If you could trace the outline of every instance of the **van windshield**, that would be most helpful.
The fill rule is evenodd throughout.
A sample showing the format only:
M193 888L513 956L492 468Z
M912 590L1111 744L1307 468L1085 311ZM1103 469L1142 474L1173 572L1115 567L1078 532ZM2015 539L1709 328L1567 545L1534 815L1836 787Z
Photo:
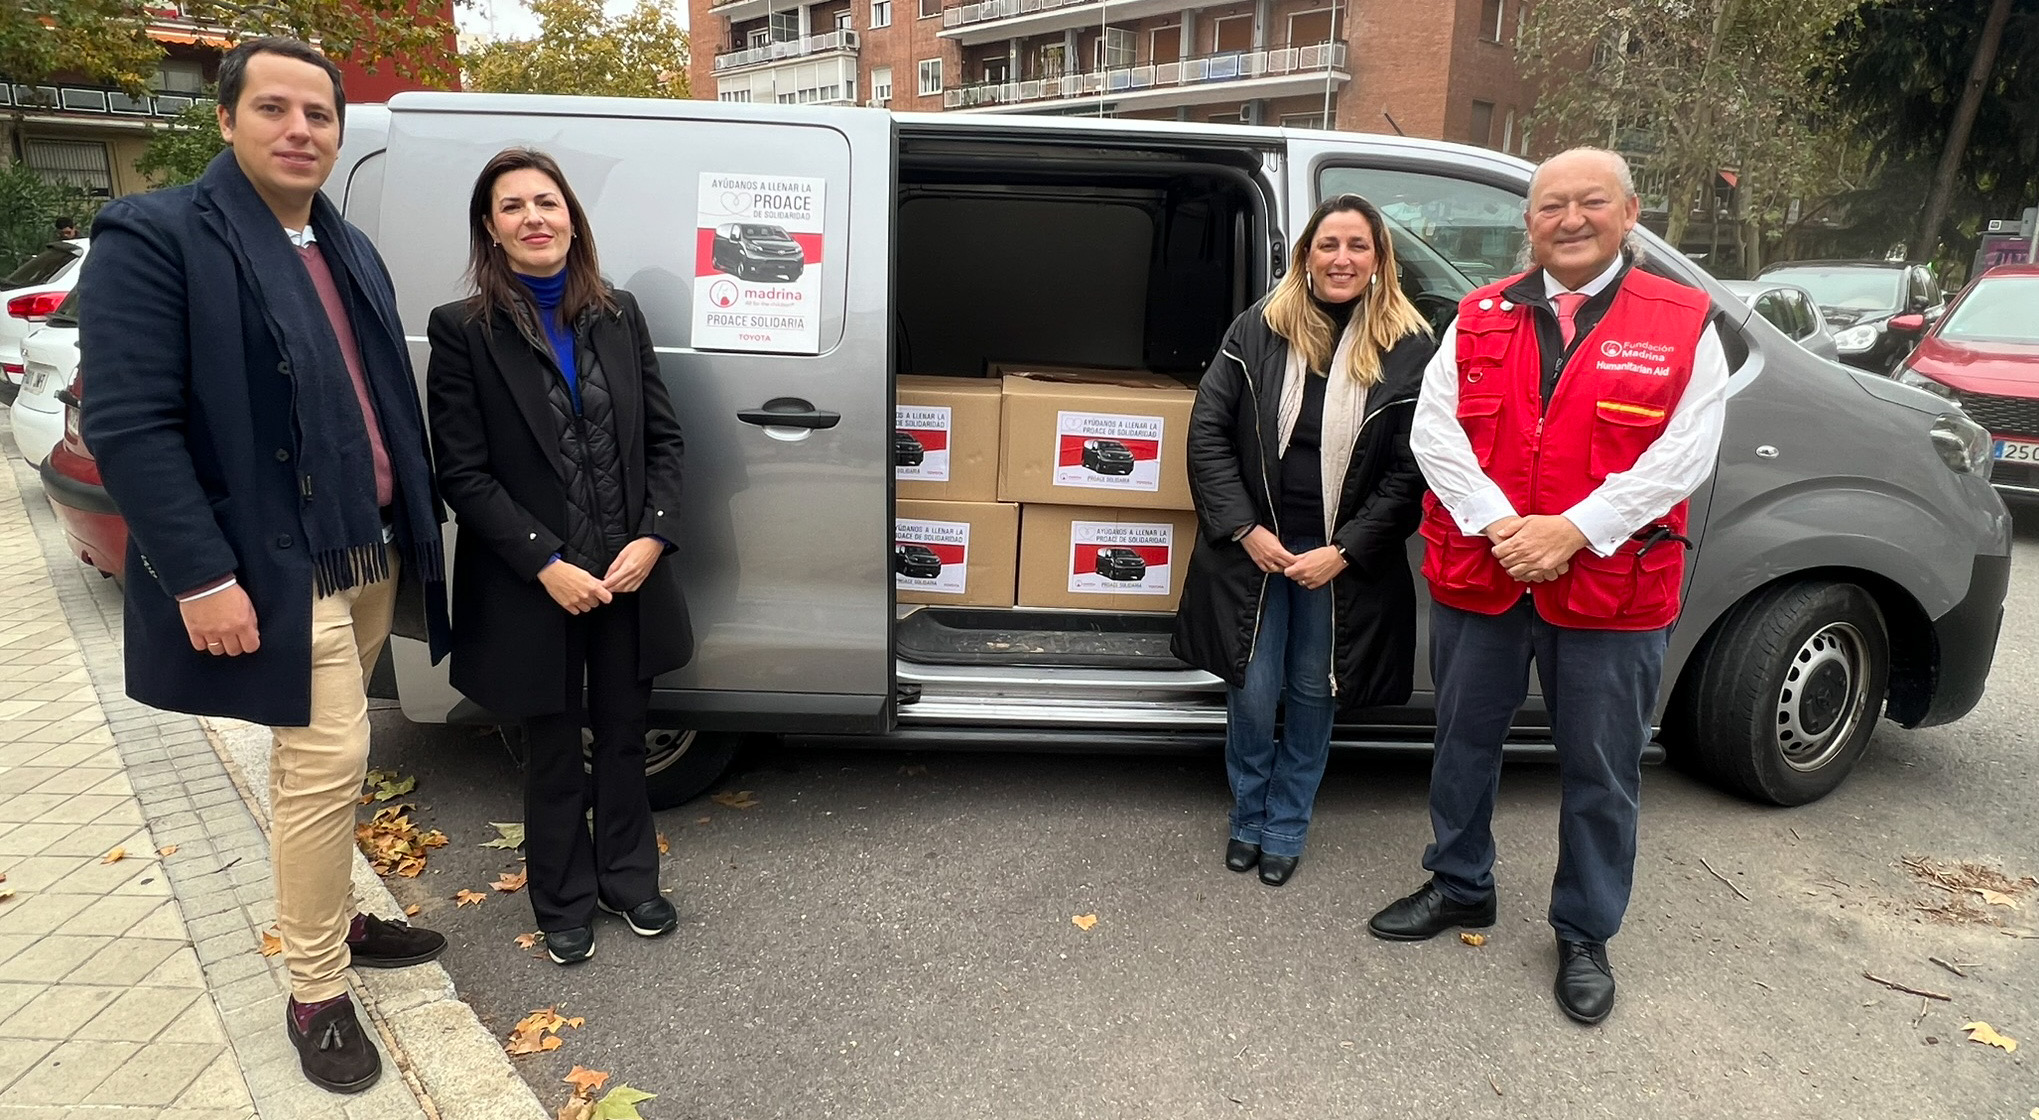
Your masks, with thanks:
M2039 306L2039 276L1983 278L1958 305L1939 331L1939 338L1952 341L2039 344L2039 320L2033 316L2032 309Z
M779 227L771 225L749 224L744 224L739 228L742 236L761 239L789 240L788 235Z

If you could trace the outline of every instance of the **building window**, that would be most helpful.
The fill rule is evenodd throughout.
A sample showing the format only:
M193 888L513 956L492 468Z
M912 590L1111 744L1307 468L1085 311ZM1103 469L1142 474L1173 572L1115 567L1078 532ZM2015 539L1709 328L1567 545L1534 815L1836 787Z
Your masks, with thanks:
M1213 53L1243 52L1252 49L1253 19L1251 15L1234 16L1213 19Z
M771 40L775 42L791 42L799 39L799 16L796 11L770 13L768 17Z
M1181 27L1178 23L1151 29L1149 61L1158 65L1178 62L1181 57Z
M1500 149L1504 153L1513 151L1515 134L1515 111L1511 108L1507 113L1504 121L1503 136Z
M1009 58L1004 55L983 60L983 81L987 83L1006 83L1009 79Z
M871 96L873 100L881 102L889 102L892 96L892 69L888 67L875 67L871 72Z
M1492 146L1492 135L1495 106L1492 102L1474 101L1471 107L1471 119L1469 129L1469 139L1474 144L1488 147Z
M1066 44L1062 43L1043 44L1040 50L1038 76L1044 80L1060 79L1066 72Z
M835 29L840 32L853 30L853 14L848 8L837 12L835 16Z
M1315 46L1331 42L1333 27L1333 12L1330 8L1317 11L1299 13L1289 17L1288 46L1293 47Z
M942 0L918 0L918 18L923 19L933 18L940 15L942 6Z
M1281 123L1282 127L1309 129L1323 129L1327 127L1324 116L1321 112L1307 114L1287 114L1281 117Z
M1132 31L1124 28L1108 27L1096 42L1095 63L1097 70L1108 70L1132 67L1135 62L1135 37Z
M918 62L918 93L923 96L940 94L943 90L942 59L931 59Z
M194 61L165 59L160 62L151 88L160 92L190 94L201 94L205 86L202 63Z
M746 46L750 49L759 49L769 46L771 39L771 31L765 27L751 30L747 33Z
M727 103L749 103L752 99L751 89L737 89L735 90L722 90L718 92L718 100Z
M871 0L870 9L870 27L875 29L891 26L892 0Z
M1483 0L1479 33L1482 40L1499 44L1503 37L1505 0Z
M107 198L112 194L111 165L107 147L104 143L80 141L31 139L26 142L26 162L45 182L77 188L94 197Z

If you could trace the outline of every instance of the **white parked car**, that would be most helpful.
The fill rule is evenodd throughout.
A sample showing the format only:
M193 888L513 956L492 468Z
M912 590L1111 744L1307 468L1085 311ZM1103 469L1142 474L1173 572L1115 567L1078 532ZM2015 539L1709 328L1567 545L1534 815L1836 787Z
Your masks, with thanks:
M11 430L19 453L33 465L40 465L64 435L65 409L58 395L71 384L79 364L78 332L75 295L69 295L41 326L33 329L22 345L26 377L10 409Z
M85 238L51 241L46 247L0 280L0 393L10 393L23 384L25 374L21 349L24 338L51 315L76 285L89 244Z

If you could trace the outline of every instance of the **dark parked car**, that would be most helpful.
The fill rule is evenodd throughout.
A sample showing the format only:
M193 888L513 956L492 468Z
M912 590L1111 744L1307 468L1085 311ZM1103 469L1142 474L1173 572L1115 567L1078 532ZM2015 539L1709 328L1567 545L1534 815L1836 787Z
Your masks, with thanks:
M1082 466L1097 474L1119 476L1132 474L1135 468L1135 459L1130 449L1117 440L1105 439L1085 440L1082 458Z
M2003 265L1987 271L1964 290L1896 372L1896 381L1929 391L1960 405L1969 416L1991 432L1994 464L1990 479L2000 493L2025 499L2039 499L2039 265Z
M1115 581L1133 582L1145 577L1147 570L1146 562L1137 551L1129 548L1108 547L1100 550L1096 558L1095 567L1096 574Z
M910 467L922 465L925 459L925 447L911 434L903 431L895 430L894 441L894 462L896 467Z
M1943 315L1947 299L1928 267L1922 264L1888 261L1804 261L1775 265L1760 272L1757 281L1795 285L1810 293L1828 322L1841 361L1872 372L1890 374L1924 330Z
M748 280L789 282L799 279L804 270L804 250L783 228L775 225L754 223L727 223L717 228L711 254L712 266L718 270Z
M1833 333L1811 294L1796 285L1766 280L1744 281L1721 281L1723 287L1743 300L1760 316L1813 354L1837 361L1839 356Z
M919 579L932 579L938 577L943 566L938 556L926 546L915 544L895 543L894 571L897 575Z

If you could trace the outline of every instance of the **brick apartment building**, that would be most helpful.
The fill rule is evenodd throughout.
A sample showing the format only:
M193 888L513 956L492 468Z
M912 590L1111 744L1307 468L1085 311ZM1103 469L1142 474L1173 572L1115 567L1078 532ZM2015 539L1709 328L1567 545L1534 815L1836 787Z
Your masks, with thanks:
M165 50L145 95L132 96L117 87L75 75L58 75L38 86L14 85L0 78L0 164L24 160L46 180L69 184L96 198L109 198L147 190L151 184L134 168L152 132L204 96L216 79L219 60L235 40L224 28L192 20L174 0L148 4L148 35ZM398 76L387 60L373 73L353 61L339 61L350 103L382 102L399 90L423 88L421 83ZM420 0L423 5L452 21L452 0ZM453 57L454 39L449 33L442 48L446 58Z
M689 0L694 52L690 77L696 97L738 102L890 106L895 110L1055 114L1321 127L1449 139L1520 152L1529 146L1522 124L1534 94L1515 66L1514 49L1528 0L862 0Z

